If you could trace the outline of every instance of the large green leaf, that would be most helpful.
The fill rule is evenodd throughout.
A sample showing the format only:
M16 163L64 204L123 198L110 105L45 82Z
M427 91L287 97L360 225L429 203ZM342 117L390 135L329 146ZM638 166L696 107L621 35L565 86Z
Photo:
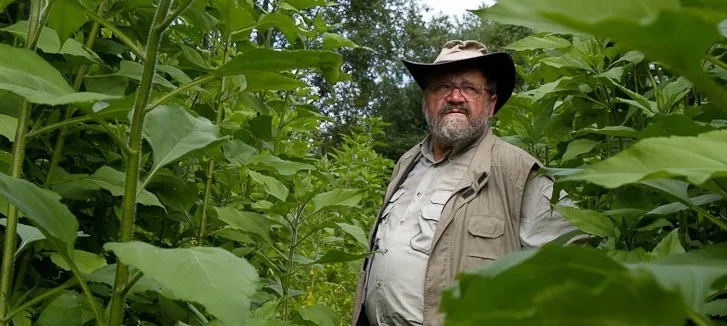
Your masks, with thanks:
M640 50L652 59L667 65L708 89L713 94L717 94L714 83L707 79L702 71L703 54L715 43L723 38L717 26L725 17L710 10L694 8L687 10L680 8L680 0L601 0L583 1L561 0L546 1L532 0L500 0L492 7L475 12L483 17L490 18L502 23L523 25L542 31L565 32L585 32L617 41L627 47Z
M20 237L21 243L19 244L15 254L16 256L28 245L34 242L47 239L40 230L34 227L20 223L17 224L16 232ZM0 218L0 225L6 226L7 220L6 218ZM2 205L6 204L4 200Z
M35 53L26 49L14 48L5 44L0 44L0 89L9 91L26 98L29 102L52 105L59 105L71 103L88 102L117 98L117 96L97 93L81 92L75 92L60 73L52 66Z
M83 325L95 318L93 312L89 306L86 298L77 292L69 291L63 291L60 295L55 297L41 312L37 322L37 326L74 325Z
M562 159L563 161L567 161L575 158L583 154L588 153L594 149L600 142L588 139L578 139L569 143L565 153L563 154Z
M249 170L248 173L252 180L262 185L266 193L267 193L277 198L282 201L286 201L287 197L289 193L289 189L280 181L272 177L261 174L251 170Z
M24 180L11 177L0 173L0 196L4 197L7 201L25 213L26 217L49 239L56 249L69 256L73 248L77 234L78 227L78 223L75 217L66 206L60 202L60 196L52 191L40 188L34 184Z
M103 247L114 252L120 261L137 268L146 276L162 284L159 293L173 300L181 300L199 303L212 315L227 325L245 325L250 307L250 297L255 293L258 279L255 268L244 259L220 248L212 247L201 247L166 249L158 248L142 242L128 242L124 243L108 243Z
M342 230L352 236L363 249L369 249L369 243L367 239L367 236L363 229L359 226L345 223L336 223Z
M104 257L90 252L76 249L72 251L72 257L71 259L81 273L89 274L100 268L105 267L107 263ZM71 266L65 260L62 256L56 253L52 253L50 257L52 262L62 269L69 271L71 270Z
M571 44L568 40L552 35L548 35L540 36L532 35L519 40L518 40L504 48L516 51L522 51L542 49L550 50L554 49L565 48L571 46Z
M328 207L354 207L359 203L363 196L362 191L354 189L336 189L331 191L315 195L312 200L312 208L310 214L314 214Z
M262 153L250 157L246 164L249 166L260 167L275 171L279 174L287 176L293 175L299 171L304 170L313 170L314 166L305 163L283 160L268 153Z
M214 207L217 214L217 218L224 222L231 227L237 229L254 234L258 235L263 239L269 243L273 243L270 237L271 221L263 215L251 212L241 211L232 207Z
M705 300L720 279L724 281L727 276L727 248L724 244L720 246L709 247L680 254L670 255L648 264L639 264L629 265L630 268L637 270L649 270L664 287L678 290L686 304L695 311L706 314Z
M315 68L320 69L327 81L333 83L339 79L342 62L342 56L334 52L318 50L276 50L265 48L255 48L244 51L236 56L226 64L216 70L219 75L230 75L265 72L276 72L287 71L296 69Z
M56 0L48 14L48 26L56 30L60 41L63 42L67 39L87 21L84 8L80 6L78 1L72 0Z
M16 141L15 140L15 136L18 123L17 118L2 114L0 114L0 135L4 136L12 142Z
M64 38L62 42L56 31L52 28L44 27L41 31L36 47L46 53L55 53L84 58L93 63L101 63L102 61L98 55L74 39L70 38ZM26 41L29 22L25 19L5 28L3 30L13 34ZM62 6L61 4L52 6L55 8Z
M247 91L264 90L293 90L308 86L306 83L298 79L289 77L282 74L271 72L265 72L261 73L254 73L246 74L245 76L247 80Z
M152 110L146 115L143 127L143 136L152 148L154 160L152 174L161 167L172 162L193 151L202 149L222 139L219 134L219 127L203 117L195 117L188 113L183 107L176 105L162 105Z
M89 176L83 181L91 183L101 188L110 192L114 196L124 196L125 180L125 174L108 166L101 166L93 175ZM164 207L156 196L148 191L142 189L137 196L137 202L144 205Z
M320 303L318 303L313 305L300 308L298 311L302 318L317 325L322 326L334 326L339 324L338 319L334 311L329 307Z
M501 258L480 271L459 275L457 284L444 292L442 308L447 315L445 324L452 325L678 325L683 325L686 317L686 309L677 290L662 288L650 273L638 270L630 270L605 256L604 252L591 248L571 246L546 246L531 255L514 254L515 259Z
M666 235L657 245L651 252L654 257L658 258L665 257L670 255L683 253L686 251L681 244L679 238L679 229L675 229Z
M609 236L616 236L616 229L610 219L605 215L596 211L588 210L570 206L556 206L557 211L562 214L565 219L572 223L581 230L590 234L604 237Z
M612 157L594 164L578 173L564 178L566 180L588 181L609 188L614 188L624 185L646 180L675 177L682 177L692 184L701 185L714 177L727 176L727 152L724 147L727 142L727 130L719 130L701 134L697 136L660 138L650 138L639 141L631 147Z

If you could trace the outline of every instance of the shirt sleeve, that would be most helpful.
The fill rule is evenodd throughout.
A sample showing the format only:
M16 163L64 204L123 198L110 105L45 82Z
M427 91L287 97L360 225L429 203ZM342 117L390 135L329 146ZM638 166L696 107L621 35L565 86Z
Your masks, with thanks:
M520 230L521 248L532 248L539 247L567 233L577 230L575 226L569 222L558 212L551 206L550 201L553 190L553 180L546 176L533 171L529 175L525 186L523 200L521 209ZM558 205L569 206L576 206L565 191L561 190L559 196Z

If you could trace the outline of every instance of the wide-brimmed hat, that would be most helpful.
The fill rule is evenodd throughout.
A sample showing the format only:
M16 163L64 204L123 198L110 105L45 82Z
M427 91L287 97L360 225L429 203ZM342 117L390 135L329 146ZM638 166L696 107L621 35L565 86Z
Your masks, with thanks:
M406 60L402 60L409 72L423 91L426 87L426 78L433 71L442 69L450 65L455 66L470 66L479 68L488 80L496 83L497 102L495 108L495 113L504 105L511 96L514 88L516 76L515 66L512 58L510 54L502 52L488 52L486 46L478 41L470 40L463 41L459 40L452 40L447 42L433 63L419 63Z

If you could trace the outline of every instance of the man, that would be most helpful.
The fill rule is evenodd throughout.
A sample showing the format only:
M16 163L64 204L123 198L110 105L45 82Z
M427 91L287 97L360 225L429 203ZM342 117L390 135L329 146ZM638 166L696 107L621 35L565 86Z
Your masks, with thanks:
M430 128L430 135L402 156L396 166L377 220L372 231L371 249L378 252L365 260L358 286L352 325L437 325L443 323L443 315L438 312L441 292L462 270L477 268L506 254L523 248L536 247L576 229L550 207L553 180L535 172L542 165L526 152L497 138L489 128L489 120L509 99L514 88L516 72L512 58L506 53L489 53L481 42L448 41L433 64L403 61L408 70L423 91L422 111ZM568 201L563 192L560 199Z

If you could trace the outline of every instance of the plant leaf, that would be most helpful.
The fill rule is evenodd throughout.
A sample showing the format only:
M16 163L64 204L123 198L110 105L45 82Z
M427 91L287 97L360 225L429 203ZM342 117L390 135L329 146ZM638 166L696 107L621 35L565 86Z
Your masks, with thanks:
M89 102L117 98L118 96L97 93L81 92L75 92L56 69L34 52L26 49L14 48L6 44L0 44L0 89L9 91L26 98L29 102L52 105L59 105L72 103Z
M104 257L90 252L76 249L72 251L72 260L80 272L87 274L93 273L94 271L107 265L107 263ZM56 253L52 253L50 257L52 262L61 268L67 271L71 270L70 266L60 254Z
M727 276L727 248L724 244L720 246L707 247L680 254L666 256L649 264L637 264L628 266L633 269L642 269L650 271L664 287L678 290L687 306L700 313L706 313L705 301L715 282Z
M541 49L550 50L570 47L571 45L570 41L553 35L547 35L541 36L531 35L516 41L504 48L516 51L528 51Z
M218 218L233 228L258 235L268 243L273 243L270 237L271 221L263 215L251 212L241 211L232 207L214 207Z
M17 118L2 114L0 114L0 135L4 136L12 142L16 141L15 140L15 136L18 122Z
M311 215L329 207L354 207L359 203L363 196L362 191L354 189L336 189L331 191L315 195L312 200L312 204Z
M588 139L577 139L570 142L565 152L562 157L562 161L567 161L575 158L580 155L588 153L594 149L600 142Z
M369 244L366 234L360 226L344 223L336 223L342 230L352 236L363 249L369 249Z
M282 201L286 201L289 191L287 187L283 183L276 179L256 172L248 169L248 173L253 181L263 185L265 192L277 198Z
M591 248L572 246L560 246L546 245L529 256L503 265L500 261L509 255L495 261L480 271L463 274L458 277L458 282L444 293L441 306L446 315L446 324L451 325L601 325L682 325L686 317L686 309L677 290L663 288L650 273L643 271L633 271L605 256L604 252ZM516 257L524 256L517 252Z
M605 237L608 236L616 236L614 225L608 217L598 212L569 206L556 206L556 210L563 215L564 218L575 225L581 230L589 234Z
M21 237L21 242L16 251L15 256L17 257L24 248L31 243L42 240L45 240L46 238L40 230L32 226L27 225L20 223L17 224L16 233ZM0 218L0 225L6 226L7 220L6 218Z
M102 166L92 175L86 178L85 181L91 182L97 186L110 192L114 196L124 196L125 180L125 174L108 166ZM137 197L137 202L144 205L153 206L164 207L156 196L150 192L145 190L141 190Z
M679 238L679 229L674 229L663 238L652 251L651 253L654 257L659 258L668 256L674 254L678 254L686 252L681 244Z
M66 206L61 203L59 195L49 190L43 189L25 180L14 178L0 173L0 196L4 197L7 201L25 213L26 217L40 230L56 249L69 255L73 248L76 239L78 227L78 223L75 217Z
M73 325L82 325L94 319L94 315L85 297L76 292L70 291L64 291L62 294L54 298L41 312L37 322L38 326Z
M271 169L277 172L278 174L288 176L293 175L299 171L304 170L313 170L314 166L308 164L284 160L281 159L268 153L261 153L251 157L246 164L249 166L258 167L263 167Z
M166 249L160 248L141 242L126 242L124 243L108 243L104 245L105 249L113 251L121 261L140 270L144 275L160 283L160 293L171 300L181 300L199 303L212 315L227 325L245 325L250 307L250 297L255 293L258 280L255 268L244 259L236 256L225 250L215 247L201 247Z
M720 176L727 176L727 153L724 149L724 145L727 141L727 130L718 130L701 134L697 136L658 138L649 138L639 141L631 147L607 159L594 164L579 172L563 179L571 181L586 181L600 185L607 188L612 188L647 180L675 177L683 177L689 182L696 185L701 185L712 178Z
M219 127L203 117L195 117L190 114L182 107L178 105L162 105L147 113L143 127L143 136L152 148L154 160L151 175L161 167L172 162L193 151L202 149L222 139L219 134Z
M320 326L333 326L338 325L338 319L334 311L329 307L321 303L317 303L310 306L304 307L299 309L298 311L303 319L310 322Z
M216 70L219 75L232 75L265 72L278 72L316 67L321 70L326 80L330 83L334 83L339 79L341 66L343 61L341 55L330 51L312 50L276 50L265 48L253 48L239 54L232 59L226 64Z

